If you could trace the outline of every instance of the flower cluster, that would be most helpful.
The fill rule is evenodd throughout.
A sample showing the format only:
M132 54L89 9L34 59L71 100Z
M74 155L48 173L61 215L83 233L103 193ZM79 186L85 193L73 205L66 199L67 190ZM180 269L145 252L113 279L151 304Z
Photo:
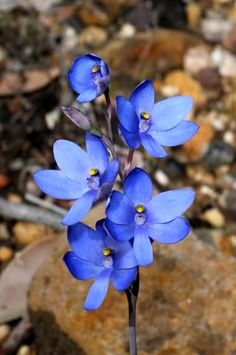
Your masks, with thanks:
M198 129L197 124L187 119L193 104L192 98L185 96L177 96L155 103L154 87L151 81L146 80L137 86L128 100L120 96L116 97L116 111L119 122L119 132L129 149L126 168L121 166L119 159L115 154L110 127L108 129L108 136L94 134L89 130L91 126L86 115L87 131L85 135L86 151L71 141L65 140L56 141L53 148L54 156L58 170L42 170L35 173L34 178L36 183L43 192L55 198L75 201L61 222L68 226L68 239L71 249L64 255L64 261L71 274L79 280L94 279L84 304L85 310L95 310L101 305L107 293L110 280L117 291L126 291L132 284L138 275L138 267L150 265L153 261L153 252L152 245L154 241L166 244L177 243L186 237L192 228L183 215L194 201L194 191L190 188L176 189L160 193L154 196L152 182L148 173L136 167L127 171L132 162L133 151L142 145L149 154L159 158L168 156L163 147L170 147L182 144L195 135ZM87 54L75 60L67 75L69 85L79 95L77 101L81 103L91 101L104 93L108 105L110 104L109 93L109 70L107 64L100 58L92 54ZM99 200L107 200L106 214L105 219L98 221L95 231L80 221ZM66 115L76 115L70 119L84 129L85 116L82 124L77 121L84 116L74 108L66 109ZM118 174L121 175L123 192L112 190ZM109 126L111 108L107 107L107 122Z

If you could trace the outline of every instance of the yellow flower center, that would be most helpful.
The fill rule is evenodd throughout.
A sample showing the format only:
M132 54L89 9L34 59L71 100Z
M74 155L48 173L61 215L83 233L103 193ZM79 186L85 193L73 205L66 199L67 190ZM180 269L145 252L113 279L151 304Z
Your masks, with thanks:
M148 112L142 112L140 115L141 118L146 120L150 119L150 113Z
M141 213L143 213L145 209L146 208L142 205L137 205L135 208L136 212Z
M94 176L98 175L99 171L97 170L99 169L93 168L89 170L89 174L90 176Z
M93 74L94 73L98 73L100 70L100 66L98 65L94 65L91 70Z
M103 255L105 256L109 256L113 254L113 250L109 248L103 248Z

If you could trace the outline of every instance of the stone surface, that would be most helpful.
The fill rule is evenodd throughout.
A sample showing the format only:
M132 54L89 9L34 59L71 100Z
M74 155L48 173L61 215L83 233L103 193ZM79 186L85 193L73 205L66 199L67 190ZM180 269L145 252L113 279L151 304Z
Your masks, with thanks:
M108 37L108 33L103 29L97 26L89 26L82 30L79 36L78 42L79 46L83 46L91 48L95 48L99 47L105 43L107 41Z
M137 325L139 354L167 355L182 354L195 355L204 354L225 355L234 354L236 350L236 323L235 319L236 305L236 260L217 252L211 242L206 243L198 239L192 234L187 240L180 244L172 246L160 246L155 257L154 266L141 269L141 286L138 307ZM58 248L38 272L32 285L29 300L29 308L35 331L38 355L77 355L81 354L98 355L117 355L128 354L127 321L127 307L125 295L117 292L110 288L109 293L101 309L95 312L86 312L81 309L88 287L88 283L75 280L69 274L62 262L61 258L67 248L65 242L58 242Z
M221 165L226 164L232 164L234 161L236 156L236 152L234 148L230 145L221 140L215 140L209 147L204 157L204 164L209 168L215 168Z
M223 214L216 208L211 208L204 212L203 216L204 220L210 224L214 227L220 228L224 226L225 224L225 219Z
M0 249L0 262L7 262L13 257L14 253L12 249L6 246L1 246Z
M185 70L194 75L198 73L201 70L208 68L212 66L209 49L205 46L196 46L198 47L194 47L190 48L186 53L185 52L183 65Z
M34 241L41 239L46 235L53 234L51 230L40 224L37 224L29 222L18 222L14 225L13 230L14 236L17 242L21 245L27 245L33 242Z
M197 134L189 141L184 144L181 148L180 154L181 153L183 153L183 159L187 160L188 161L198 161L201 159L208 149L210 144L214 137L215 133L213 125L211 123L201 120L199 123L200 128Z

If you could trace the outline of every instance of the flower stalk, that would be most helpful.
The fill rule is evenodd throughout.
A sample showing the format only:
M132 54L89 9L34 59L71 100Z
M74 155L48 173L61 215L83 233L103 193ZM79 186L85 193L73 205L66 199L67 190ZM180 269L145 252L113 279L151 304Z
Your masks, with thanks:
M108 133L108 136L111 142L113 142L113 135L111 122L112 120L112 106L109 93L109 89L107 88L104 93L105 98L106 102L106 110L107 108L106 117Z
M129 318L129 337L130 355L137 355L137 351L136 330L136 306L138 298L139 288L139 270L138 270L136 278L129 288L126 291L127 298L128 302Z

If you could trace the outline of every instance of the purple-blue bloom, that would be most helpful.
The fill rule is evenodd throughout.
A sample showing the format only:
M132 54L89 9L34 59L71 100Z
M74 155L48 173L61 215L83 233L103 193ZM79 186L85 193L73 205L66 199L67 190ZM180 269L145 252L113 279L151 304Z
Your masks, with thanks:
M108 86L110 78L108 65L103 59L93 54L87 54L75 59L70 69L67 74L67 77L69 84L74 91L79 94L77 101L81 103L88 102L93 100L104 93Z
M90 228L82 223L78 223L68 228L68 238L72 251L67 252L64 257L65 264L73 276L80 280L95 279L95 282L91 286L84 304L84 309L89 310L96 310L102 303L108 290L110 280L116 290L121 291L126 290L135 279L137 271L137 261L135 258L132 246L129 242L119 242L115 240L107 234L103 227L103 220L97 222L96 231Z
M183 188L160 193L152 198L152 182L148 174L143 169L135 168L129 174L126 178L123 185L124 193L116 191L112 192L109 205L106 210L107 217L105 225L110 234L117 240L122 241L133 241L134 252L139 265L144 266L151 264L153 260L152 240L157 241L160 243L169 244L177 243L186 237L191 228L187 220L181 216L190 206L194 199L195 194L192 188Z
M121 96L116 97L116 107L118 118L120 123L119 128L124 139L128 146L133 149L137 149L142 144L147 152L154 157L164 157L168 156L163 146L169 147L181 145L195 135L199 128L196 123L185 120L192 109L193 101L191 97L187 96L178 96L169 98L156 103L154 102L155 98L155 94L154 87L151 81L145 80L135 88L128 100Z
M110 161L108 152L104 144L100 138L92 134L86 133L86 152L73 142L66 140L60 140L56 141L53 148L55 160L60 170L45 170L39 171L34 174L34 179L39 188L45 193L52 197L67 200L76 200L62 221L63 224L70 225L77 223L87 214L94 203L99 200L107 197L111 190L119 169L119 161L115 159Z

